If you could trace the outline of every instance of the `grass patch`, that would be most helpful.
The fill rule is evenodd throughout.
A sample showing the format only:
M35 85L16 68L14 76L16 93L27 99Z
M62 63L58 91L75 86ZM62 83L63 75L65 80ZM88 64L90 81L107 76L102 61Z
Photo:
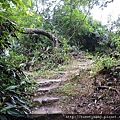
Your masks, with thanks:
M91 86L92 86L92 82L93 82L91 78L90 77L90 71L81 70L79 74L71 76L71 79L62 83L62 85L60 87L53 90L54 93L59 93L60 96L64 95L66 96L70 96L68 97L73 96L78 96L82 94L88 94L94 91L91 90L93 90Z
M64 94L68 96L73 96L79 93L79 90L78 92L76 88L78 85L77 84L73 84L70 82L68 83L67 83L64 85L60 87L59 88L59 92ZM74 91L74 92L73 93L73 91Z

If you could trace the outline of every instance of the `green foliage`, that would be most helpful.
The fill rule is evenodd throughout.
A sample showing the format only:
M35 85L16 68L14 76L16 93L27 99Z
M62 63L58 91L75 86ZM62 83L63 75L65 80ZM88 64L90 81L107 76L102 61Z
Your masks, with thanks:
M60 92L61 90L64 94L68 95L68 96L73 94L72 87L74 86L70 83L66 83L65 85L60 87L59 90Z
M92 17L85 15L82 11L77 8L71 8L70 6L66 6L64 5L59 11L59 9L55 11L54 16L52 22L53 20L53 25L57 27L56 28L60 33L60 34L66 38L68 42L71 46L75 46L80 49L84 50L93 51L93 52L97 50L98 51L104 46L100 44L107 40L108 42L108 32L107 28L100 23L101 22L95 21L92 18Z
M61 37L58 38L60 43L60 46L58 47L53 47L53 42L47 38L44 37L40 35L26 35L22 36L20 41L16 43L14 41L12 45L14 50L15 51L19 54L25 56L26 56L23 61L21 59L21 65L23 62L25 63L25 67L29 67L25 70L32 70L33 67L35 69L33 70L46 69L52 69L60 64L62 64L66 62L69 58L70 57L69 52L71 48L67 43L66 39L65 39ZM16 46L17 43L17 47Z
M37 11L36 13L33 11L35 6L34 5L35 2L30 0L26 1L20 0L6 0L8 1L1 0L0 3L0 77L1 75L0 82L0 113L2 114L0 117L6 119L4 114L8 114L12 116L22 117L26 115L30 111L28 106L30 96L28 94L33 92L36 87L33 83L33 79L28 79L22 70L39 70L52 69L61 65L65 63L69 60L70 56L71 47L75 46L79 50L86 50L95 52L102 52L101 56L102 55L106 55L103 57L97 57L98 61L97 60L97 65L101 67L110 67L116 64L117 60L116 56L120 56L120 46L119 35L109 31L108 29L99 22L92 19L92 17L88 16L88 12L90 12L86 10L86 5L89 5L89 9L93 8L92 3L98 4L98 1L94 0L90 1L86 0L62 0L63 4L56 6L52 12L50 8L52 6L51 2L47 4L49 6L46 10L41 12ZM29 35L21 35L21 33L25 27L32 28L41 28L55 35L58 39L59 43L59 47L54 47L52 41L45 37L41 35L35 35L37 34ZM72 93L71 89L73 84L67 84L61 88L66 94L71 95ZM80 9L82 5L83 9ZM104 3L105 5L108 3Z
M100 67L104 68L105 67L109 68L113 66L117 63L116 59L108 57L109 56L104 56L103 58L101 57L96 58L98 59L97 66Z
M12 116L24 117L30 112L27 101L26 101L29 97L28 95L26 96L27 93L31 93L33 90L33 86L35 86L31 84L29 79L27 79L23 72L17 67L13 64L2 59L0 61L0 76L1 74L0 82L1 86L0 87L0 113L3 114L8 114ZM31 87L31 92L30 90Z
M10 119L16 119L13 117L26 117L29 112L30 112L29 105L29 100L30 96L26 94L28 94L32 93L35 88L36 88L34 84L33 84L23 72L21 69L22 65L26 60L27 58L22 54L16 53L15 49L17 49L17 45L18 46L20 45L14 44L18 42L12 42L19 38L17 35L18 28L16 22L19 24L21 19L20 17L26 15L27 15L25 10L29 9L27 8L22 0L15 1L13 0L9 0L7 1L0 1L0 7L1 5L0 12L0 77L0 119L5 119L3 120Z
M15 65L15 66L21 68L19 67L23 67L20 65L23 65L21 64L25 62L25 59L27 59L23 54L19 55L15 52L11 50L6 50L5 54L2 54L2 55L1 59L2 63Z
M104 40L100 42L100 47L99 45L97 52L98 50L98 52L95 57L96 62L97 60L96 67L96 68L101 69L106 68L108 69L112 67L117 65L118 63L119 65L120 51L119 47L120 48L119 46L120 44L119 38L119 35L114 32L110 32L108 31L106 35L105 37L104 35ZM107 36L108 34L108 38Z
M118 51L119 54L120 52L120 38L118 34L114 40L115 44L114 42L117 52Z

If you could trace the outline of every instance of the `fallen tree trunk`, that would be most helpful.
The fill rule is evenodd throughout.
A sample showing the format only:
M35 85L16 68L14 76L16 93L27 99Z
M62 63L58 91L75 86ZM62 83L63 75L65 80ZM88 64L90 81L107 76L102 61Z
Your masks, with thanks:
M40 34L45 36L49 38L49 39L53 41L54 45L54 46L58 46L58 42L57 38L50 33L40 29L34 28L25 28L25 32L23 33L28 34Z

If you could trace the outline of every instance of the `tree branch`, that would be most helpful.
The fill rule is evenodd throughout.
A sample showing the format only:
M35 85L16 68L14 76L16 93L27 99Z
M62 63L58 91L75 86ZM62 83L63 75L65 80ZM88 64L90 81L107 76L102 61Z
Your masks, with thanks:
M89 2L88 5L89 8L86 15L85 15L83 19L79 24L77 27L77 29L73 23L74 31L72 35L71 35L68 41L69 41L73 38L76 33L78 29L80 29L81 26L87 17L89 13L90 5L90 0L87 2ZM71 12L71 14L72 14L72 13ZM71 21L72 23L72 20Z
M23 32L21 33L28 34L39 34L43 35L47 37L54 42L54 46L58 46L58 41L56 37L50 33L40 29L34 28L25 28L25 32Z

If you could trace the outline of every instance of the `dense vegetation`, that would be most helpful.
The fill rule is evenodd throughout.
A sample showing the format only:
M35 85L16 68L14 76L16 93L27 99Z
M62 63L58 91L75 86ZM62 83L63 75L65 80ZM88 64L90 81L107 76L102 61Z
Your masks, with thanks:
M30 96L36 87L33 80L29 77L25 75L23 71L36 71L48 69L52 69L56 68L60 64L66 64L71 56L71 52L80 51L82 50L88 52L96 57L97 65L101 68L110 68L118 63L118 61L120 54L120 39L119 35L120 33L119 28L120 18L114 22L113 27L118 28L117 31L114 32L106 26L103 26L100 21L95 21L90 15L90 11L95 5L99 5L102 7L106 7L111 1L105 1L101 4L100 0L79 0L62 0L60 3L56 4L55 1L51 1L43 0L41 3L39 0L34 1L28 0L29 1L19 0L6 0L8 1L1 0L0 3L0 77L0 119L6 119L4 114L8 114L12 116L22 117L27 115L30 111L29 107L30 105ZM28 28L39 28L36 30L44 30L39 33L38 31L31 34L25 30ZM39 5L43 6L43 8L39 10ZM54 40L55 40L59 43L56 45ZM55 4L54 8L53 9L53 4Z

